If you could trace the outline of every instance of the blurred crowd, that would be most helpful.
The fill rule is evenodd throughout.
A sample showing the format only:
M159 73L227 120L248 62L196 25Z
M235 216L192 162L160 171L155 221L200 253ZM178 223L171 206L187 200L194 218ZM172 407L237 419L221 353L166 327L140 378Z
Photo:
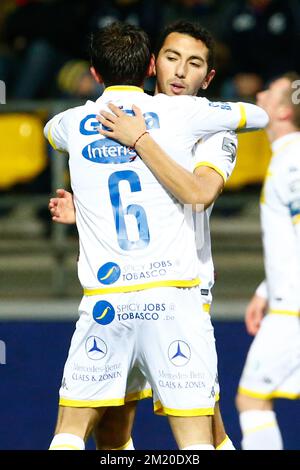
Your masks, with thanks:
M101 94L101 88L93 82L89 74L88 45L90 33L114 20L120 20L139 25L147 31L151 38L154 47L162 28L174 20L181 18L196 21L211 31L216 40L216 63L217 75L209 94L226 99L254 99L256 92L263 88L270 80L280 74L290 70L300 71L300 55L298 49L300 42L300 0L36 0L1 0L0 11L0 79L6 81L7 99L93 98Z

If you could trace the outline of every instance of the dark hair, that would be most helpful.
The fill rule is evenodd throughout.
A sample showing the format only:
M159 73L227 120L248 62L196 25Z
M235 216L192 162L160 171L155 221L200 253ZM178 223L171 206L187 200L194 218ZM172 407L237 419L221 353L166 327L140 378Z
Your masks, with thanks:
M300 76L298 73L294 72L288 72L281 77L287 79L288 79L291 85L290 89L287 93L286 97L288 101L292 106L293 110L293 123L299 130L300 128L300 107L299 98L300 92L296 89L298 88L299 90L300 82Z
M101 76L106 86L115 85L131 85L140 86L145 79L151 56L151 50L150 41L146 33L138 27L120 22L115 22L102 28L93 34L91 38L90 49L91 64Z
M179 20L173 23L172 23L165 28L156 46L156 55L157 57L168 35L174 32L175 33L184 34L192 37L203 42L206 46L208 50L208 55L207 59L208 67L208 72L210 72L214 65L214 49L215 47L214 40L210 32L196 23L184 20Z

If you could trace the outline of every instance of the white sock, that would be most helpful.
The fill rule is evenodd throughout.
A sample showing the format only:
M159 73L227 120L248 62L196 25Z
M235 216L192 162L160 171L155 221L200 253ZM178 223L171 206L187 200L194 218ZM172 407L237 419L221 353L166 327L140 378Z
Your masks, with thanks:
M135 449L132 438L130 438L130 439L126 445L127 446L124 446L123 450L129 451L130 450L135 450Z
M127 451L131 450L135 450L135 449L132 438L130 438L128 442L124 445L117 448L111 449L109 450L123 450Z
M83 440L79 437L73 434L65 433L59 433L54 436L49 448L49 450L84 450L85 448L85 444Z
M276 418L276 414L272 411L268 410L264 411L256 410L250 410L240 413L240 423L243 435L242 446L242 450L283 450L283 444L281 435Z
M200 444L194 444L183 448L180 450L215 450L213 445L207 444L202 444L198 443Z
M236 450L230 438L226 435L226 436L223 442L216 447L216 450Z

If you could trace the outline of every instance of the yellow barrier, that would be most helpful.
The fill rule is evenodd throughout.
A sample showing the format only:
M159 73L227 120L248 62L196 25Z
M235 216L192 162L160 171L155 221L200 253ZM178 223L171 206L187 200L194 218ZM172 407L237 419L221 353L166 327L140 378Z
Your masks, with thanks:
M252 184L262 183L264 179L271 156L271 150L267 136L265 131L257 131L249 133L243 133L238 135L238 142L237 163L232 175L226 185L226 189L231 189L235 190L247 185Z
M35 115L21 113L0 114L0 189L7 189L17 183L22 183L30 181L34 178L46 167L47 161L47 156L43 131L43 125L40 118Z

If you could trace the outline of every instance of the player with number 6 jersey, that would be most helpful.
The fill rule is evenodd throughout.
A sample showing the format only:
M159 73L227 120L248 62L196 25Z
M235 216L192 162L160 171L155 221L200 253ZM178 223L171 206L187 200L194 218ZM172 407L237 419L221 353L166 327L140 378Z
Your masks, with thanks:
M267 122L267 115L255 105L238 103L214 103L206 99L186 96L172 97L161 94L151 97L137 87L112 87L107 88L96 102L87 101L86 105L71 109L54 117L45 127L45 134L54 148L68 152L72 188L75 202L80 243L80 253L78 265L79 278L86 295L133 291L162 286L191 287L200 284L192 214L191 210L175 204L172 196L163 188L140 158L136 158L136 151L100 135L97 130L99 124L96 117L100 109L106 109L107 104L112 102L130 114L134 103L140 107L144 115L149 133L166 152L185 168L190 169L192 150L195 143L208 133L224 130L235 130L241 127L263 127Z
M199 271L192 206L186 212L184 200L175 204L174 196L162 185L153 168L147 165L145 153L141 159L134 150L147 143L152 156L157 150L158 143L172 158L173 170L189 173L193 165L192 151L196 142L208 133L239 128L264 126L268 121L267 114L254 105L227 103L212 103L205 99L185 96L170 97L160 94L153 98L145 94L141 88L147 71L152 68L148 42L143 32L129 25L114 24L98 32L93 48L94 74L98 80L103 80L108 87L98 100L56 116L46 125L45 132L54 148L69 152L69 164L80 242L79 275L85 294L79 308L80 315L71 344L60 391L60 413L51 449L67 445L84 447L84 441L101 418L107 407L123 405L129 393L128 384L139 383L142 391L147 379L153 391L155 411L167 413L178 448L185 448L197 442L197 449L212 449L212 429L210 416L214 414L217 362L213 330L209 317L203 309L198 276ZM118 112L124 115L133 113L134 105L140 109L147 125L126 147L108 136L98 135L99 110L109 110L113 103ZM102 132L110 128L109 123L102 127ZM129 63L124 61L123 55L128 56ZM184 367L183 374L178 367Z

